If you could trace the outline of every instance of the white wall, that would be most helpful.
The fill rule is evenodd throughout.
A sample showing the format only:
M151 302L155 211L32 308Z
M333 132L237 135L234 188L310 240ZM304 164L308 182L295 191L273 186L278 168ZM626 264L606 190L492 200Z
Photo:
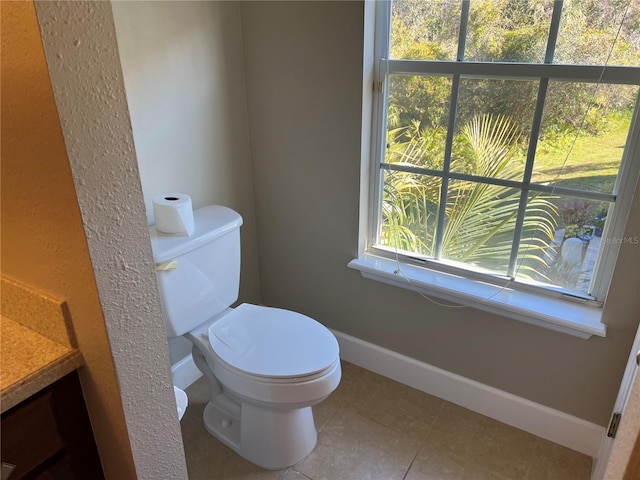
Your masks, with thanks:
M222 204L235 209L243 216L242 243L241 301L256 302L260 300L252 175L247 128L244 71L239 6L231 2L113 2L114 18L148 222L154 223L152 200L158 193L175 192L189 193L196 208L211 204ZM169 340L171 359L173 364L191 351L191 344L183 338Z

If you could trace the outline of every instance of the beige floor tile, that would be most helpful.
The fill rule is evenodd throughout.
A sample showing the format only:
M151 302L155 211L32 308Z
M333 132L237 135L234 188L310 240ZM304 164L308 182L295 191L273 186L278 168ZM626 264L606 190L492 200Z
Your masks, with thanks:
M435 419L443 404L443 400L363 369L352 382L351 391L345 402L346 407L355 411L361 415L402 433L407 433L419 440L425 439Z
M419 443L408 435L399 433L350 411L342 411L333 416L320 434L318 444L309 457L297 465L293 469L315 480L401 480L404 476L419 448Z
M592 459L585 455L567 448L545 440L539 439L536 447L534 456L528 473L527 480L587 480L591 477Z
M282 480L311 480L306 476L301 474L292 469L290 469L285 475Z
M445 402L441 412L438 416L428 437L428 443L434 444L455 456L464 458L466 462L506 477L516 479L524 479L533 456L537 438L533 435L450 403Z
M355 384L362 375L365 370L350 363L342 362L341 366L342 370L342 377L340 383L334 392L326 399L313 407L314 418L316 429L320 432L326 424L338 409L342 408L346 400L353 392L355 388Z
M315 426L317 431L321 432L323 428L326 424L333 416L336 412L336 408L332 405L328 405L323 402L312 407L314 419Z
M208 388L204 379L200 379L186 390L189 400L189 405L181 422L181 426L187 467L190 480L281 480L288 471L268 471L260 468L245 460L208 433L204 427L202 416L204 408L208 400Z
M362 382L366 382L369 375L371 375L371 372L353 364L343 361L341 362L342 376L340 384L336 389L324 403L328 402L337 407L341 407L352 397L362 391L361 386Z
M433 444L425 444L421 448L408 473L404 480L507 480L507 478L491 472L481 467L473 465L465 461L462 457L458 457Z
M206 432L206 430L190 423L183 423L183 437L189 480L281 480L287 471L268 471L260 468L245 460Z
M208 385L204 377L202 377L186 389L186 392L188 396L188 408L194 406L201 405L203 409L209 398L209 394Z
M342 382L332 395L313 409L319 434L318 446L307 459L289 469L274 472L261 469L244 460L207 433L202 422L202 412L208 400L208 387L203 378L188 388L189 406L181 423L190 480L401 480L406 472L406 480L589 480L591 465L590 458L483 416L407 387L344 361Z

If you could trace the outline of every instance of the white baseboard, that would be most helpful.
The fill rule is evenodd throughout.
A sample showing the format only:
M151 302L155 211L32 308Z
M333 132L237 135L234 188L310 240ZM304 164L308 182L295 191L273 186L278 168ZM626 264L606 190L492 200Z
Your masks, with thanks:
M192 355L189 354L171 366L171 370L173 379L173 384L180 389L184 390L200 378L202 374L195 364Z
M605 429L600 426L576 417L444 370L340 332L333 331L340 345L341 359L359 366L455 404L595 458L598 453Z

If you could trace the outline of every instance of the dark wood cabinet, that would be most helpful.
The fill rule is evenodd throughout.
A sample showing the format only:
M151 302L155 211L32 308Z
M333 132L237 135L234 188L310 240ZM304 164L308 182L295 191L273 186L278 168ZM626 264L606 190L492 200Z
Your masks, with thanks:
M103 480L104 476L83 397L77 373L72 372L6 412L1 416L1 442L0 446L2 462L17 465L8 480Z

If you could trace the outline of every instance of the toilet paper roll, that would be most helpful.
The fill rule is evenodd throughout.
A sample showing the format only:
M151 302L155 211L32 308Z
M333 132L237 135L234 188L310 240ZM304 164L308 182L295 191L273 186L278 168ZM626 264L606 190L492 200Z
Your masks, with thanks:
M193 214L192 201L190 196L186 194L174 193L168 193L155 196L153 199L153 205L156 229L161 232L171 234L176 234L190 236L194 231L195 227Z

